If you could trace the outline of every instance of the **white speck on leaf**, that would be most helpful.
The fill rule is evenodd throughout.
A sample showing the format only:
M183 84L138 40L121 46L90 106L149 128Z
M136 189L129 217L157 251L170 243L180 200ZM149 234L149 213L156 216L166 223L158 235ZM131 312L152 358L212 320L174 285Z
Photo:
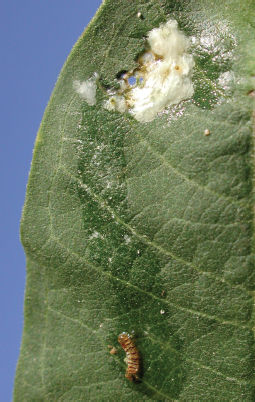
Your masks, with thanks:
M90 235L89 240L91 240L97 238L103 238L103 237L99 232L95 231Z
M129 244L131 242L131 238L127 235L124 235L124 240L126 244Z

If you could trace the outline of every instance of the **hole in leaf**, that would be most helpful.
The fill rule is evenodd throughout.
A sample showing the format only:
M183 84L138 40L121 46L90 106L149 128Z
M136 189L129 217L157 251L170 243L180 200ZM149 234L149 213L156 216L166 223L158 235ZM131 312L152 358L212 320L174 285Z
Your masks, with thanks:
M128 81L131 86L136 84L136 78L133 76L132 76L128 78Z
M122 70L120 71L116 74L116 78L118 79L122 79L124 75L129 71L126 70Z

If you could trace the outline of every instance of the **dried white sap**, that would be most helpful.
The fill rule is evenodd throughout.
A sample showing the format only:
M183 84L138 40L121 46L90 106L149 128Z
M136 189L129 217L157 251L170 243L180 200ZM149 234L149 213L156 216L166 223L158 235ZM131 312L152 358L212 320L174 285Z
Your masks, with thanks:
M98 76L95 72L94 76L85 81L81 82L77 80L76 79L73 83L73 87L78 94L91 106L95 105L96 103L96 91L97 87L96 82L98 78Z
M169 20L167 23L163 24L149 32L147 39L149 49L138 59L139 67L125 74L119 82L120 86L119 90L112 90L108 92L108 99L104 104L105 109L122 113L130 112L134 118L141 122L148 122L154 119L158 113L164 110L167 106L179 103L181 101L192 97L194 90L191 78L194 61L192 55L188 53L189 44L189 40L178 28L178 23L174 20ZM91 106L96 105L96 92L98 81L98 75L96 72L94 76L83 82L77 81L73 81L73 86L76 92ZM135 80L134 84L129 83L131 77Z
M189 40L178 28L177 22L173 20L169 20L168 22L150 31L147 38L150 49L141 56L139 60L139 66L135 71L127 73L123 78L119 91L111 95L105 105L105 109L118 111L122 113L128 111L140 122L148 122L152 120L156 117L157 113L163 111L167 106L178 103L183 100L191 97L194 91L191 78L194 61L192 55L187 53L189 46ZM136 85L129 85L128 78L133 75L136 79Z

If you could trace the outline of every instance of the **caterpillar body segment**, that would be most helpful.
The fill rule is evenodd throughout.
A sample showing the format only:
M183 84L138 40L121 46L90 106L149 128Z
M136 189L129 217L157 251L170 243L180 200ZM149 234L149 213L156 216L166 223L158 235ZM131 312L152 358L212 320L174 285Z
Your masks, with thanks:
M125 376L128 380L133 381L138 381L140 380L138 375L140 370L140 356L137 348L132 338L128 333L124 332L118 336L118 341L124 350L126 354L126 358L125 360L127 364L127 367Z

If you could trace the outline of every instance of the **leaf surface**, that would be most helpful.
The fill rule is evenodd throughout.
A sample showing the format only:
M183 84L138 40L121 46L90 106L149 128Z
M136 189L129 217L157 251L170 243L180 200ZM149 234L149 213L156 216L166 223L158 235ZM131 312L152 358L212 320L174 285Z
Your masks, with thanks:
M253 167L252 117L255 73L254 50L255 7L253 1L150 1L106 0L73 49L61 73L44 116L37 138L21 226L22 240L27 256L27 284L25 302L25 324L21 354L17 370L14 400L19 401L155 400L210 401L254 401L253 361L254 248L252 199ZM147 32L170 19L177 20L179 27L192 41L191 51L195 60L193 80L195 90L193 98L168 108L150 123L140 123L129 115L104 109L107 87L115 87L118 74L135 68L137 56L145 49ZM142 359L141 383L131 383L125 377L124 352L117 343L117 336L124 331L133 334ZM90 106L73 90L73 81L89 79L96 71L100 78L95 106ZM110 355L108 345L117 348L117 354Z

